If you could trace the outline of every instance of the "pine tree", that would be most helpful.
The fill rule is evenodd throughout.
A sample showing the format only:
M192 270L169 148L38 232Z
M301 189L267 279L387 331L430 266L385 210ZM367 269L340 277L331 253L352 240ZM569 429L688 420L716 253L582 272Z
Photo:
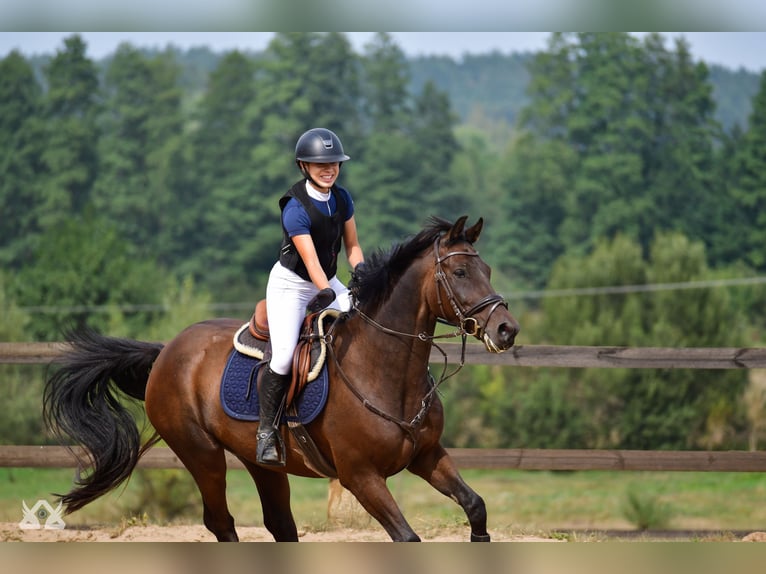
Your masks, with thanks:
M753 108L749 120L749 126L743 137L735 160L737 168L736 181L731 191L735 203L746 220L746 227L742 229L741 254L750 265L761 272L766 270L766 215L766 72L762 72L761 77L760 89L753 101Z
M185 167L183 129L180 92L176 84L177 69L170 54L161 54L150 60L128 44L123 44L118 49L107 70L105 84L106 112L102 117L103 140L100 149L101 157L99 175L94 187L94 204L99 211L115 221L124 239L141 247L144 252L162 260L165 256L163 247L168 239L178 203L182 199Z
M393 41L388 33L380 32L365 46L363 64L364 88L362 92L365 125L373 132L386 134L398 130L411 112L408 90L410 76L405 54Z
M564 200L571 186L579 159L571 147L560 141L543 141L527 131L518 139L499 162L500 179L499 186L502 192L494 210L490 205L488 211L494 215L492 224L487 231L489 245L511 246L509 248L497 249L492 259L495 267L513 280L516 286L540 289L546 285L553 262L562 254L566 246L560 239L559 231L566 213Z
M473 189L471 181L468 188L462 188L456 185L452 170L453 162L460 148L454 134L456 117L452 110L449 98L431 82L427 82L414 101L413 119L411 125L412 138L417 148L417 158L416 171L411 182L414 197L418 197L425 213L453 220L465 214L471 215L475 219L478 215L468 213L473 194L480 190Z
M45 70L48 89L45 99L45 112L47 139L44 161L49 176L45 181L44 202L45 217L49 224L53 224L58 220L80 214L90 199L91 189L97 173L99 135L96 121L99 111L99 82L95 64L85 56L86 47L80 36L76 35L64 40L65 49L57 53Z
M587 252L599 238L625 234L637 239L647 251L656 230L678 230L699 239L710 236L715 203L710 174L713 164L713 144L720 131L713 118L714 108L705 65L692 63L686 43L678 41L675 52L668 52L660 35L648 35L643 44L626 33L553 34L548 50L535 58L531 66L530 94L533 101L523 114L523 126L543 142L559 142L569 148L576 158L576 162L566 161L571 180L561 186L564 214L557 237L566 248ZM529 181L530 193L535 194L535 181Z
M354 200L363 214L357 221L363 246L368 249L382 249L416 231L421 221L412 221L413 210L421 209L424 190L415 187L421 149L413 136L414 115L412 102L407 91L409 78L407 62L403 52L386 33L379 33L366 45L362 60L364 125L367 135L361 155L362 161L349 166L350 175L362 191ZM430 213L419 211L421 220L426 219Z
M676 230L692 238L707 239L713 230L711 224L722 206L712 183L714 152L712 148L722 132L714 119L715 106L705 64L692 62L688 46L683 39L677 40L674 53L665 50L658 35L647 36L644 50L647 61L646 74L650 79L651 92L644 95L648 101L652 129L644 138L643 158L645 167L645 193L652 207L652 219L656 228L666 230ZM648 246L653 230L647 229L642 236L644 247Z
M260 275L265 277L266 262L259 266L262 259L273 260L277 247L278 235L263 230L264 210L258 207L260 189L258 167L252 160L253 149L262 141L257 119L249 120L246 113L256 97L254 76L255 62L235 50L225 55L210 76L208 85L196 111L197 127L192 139L194 159L193 168L195 175L181 225L183 229L181 245L188 254L181 269L192 273L222 299L252 296L252 291L243 294L243 286L259 282L254 267L261 267ZM254 262L242 256L263 244L259 249L265 252Z
M37 82L31 67L21 54L14 51L0 61L0 175L0 210L3 222L0 226L0 267L17 269L28 259L42 228L39 221L39 210L42 194L42 183L46 173L42 158L45 147L45 134L42 116L43 104L41 87Z

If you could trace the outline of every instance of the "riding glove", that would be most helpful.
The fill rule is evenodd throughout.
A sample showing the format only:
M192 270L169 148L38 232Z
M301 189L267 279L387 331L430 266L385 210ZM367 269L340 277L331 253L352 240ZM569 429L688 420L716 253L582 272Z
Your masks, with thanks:
M307 305L307 310L311 313L316 313L326 308L335 300L336 296L335 292L329 287L323 289L312 298Z

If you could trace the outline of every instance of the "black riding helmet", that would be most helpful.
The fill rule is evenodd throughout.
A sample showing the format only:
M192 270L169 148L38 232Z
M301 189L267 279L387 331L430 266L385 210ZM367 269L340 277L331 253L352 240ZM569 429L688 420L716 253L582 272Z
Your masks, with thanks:
M350 157L345 154L343 148L341 141L335 133L328 129L322 128L313 128L301 135L296 144L295 151L295 157L296 163L302 162L315 163L328 163L349 161Z

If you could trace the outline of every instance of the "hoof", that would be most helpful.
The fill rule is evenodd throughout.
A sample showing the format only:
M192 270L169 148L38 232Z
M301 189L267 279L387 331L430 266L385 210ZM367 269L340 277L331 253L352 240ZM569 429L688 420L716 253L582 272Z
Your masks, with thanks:
M488 534L479 535L472 533L471 534L470 541L473 542L490 542L490 535Z

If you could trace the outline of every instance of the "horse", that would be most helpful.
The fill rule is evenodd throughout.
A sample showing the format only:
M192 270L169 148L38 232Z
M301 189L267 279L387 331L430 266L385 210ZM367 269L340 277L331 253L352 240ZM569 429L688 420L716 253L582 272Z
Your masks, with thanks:
M420 541L385 484L387 478L407 469L459 504L470 521L470 541L489 541L485 501L467 485L440 440L443 429L443 407L436 390L447 374L446 353L441 379L437 382L428 367L435 339L446 336L476 337L493 354L512 348L520 327L503 297L495 292L490 283L491 270L474 248L483 226L483 218L466 228L467 215L452 223L432 216L419 233L385 251L377 250L351 278L352 308L336 319L327 338L328 397L323 410L305 429L339 481L395 541ZM43 396L43 419L64 443L69 439L84 448L75 453L85 474L78 476L68 494L58 495L68 515L118 486L130 476L142 454L162 439L193 476L202 498L204 526L220 541L239 540L226 498L226 450L238 458L254 480L261 504L264 525L276 541L298 541L298 532L291 509L289 475L327 478L306 461L300 442L281 425L287 460L282 468L256 464L256 422L241 421L226 415L219 399L219 382L232 347L232 337L243 321L234 319L212 319L190 325L166 344L105 336L89 329L67 333L70 345L46 381ZM154 430L149 439L141 439L137 421L120 399L121 394L144 402L145 413ZM435 335L437 321L452 325L457 330L447 335Z

